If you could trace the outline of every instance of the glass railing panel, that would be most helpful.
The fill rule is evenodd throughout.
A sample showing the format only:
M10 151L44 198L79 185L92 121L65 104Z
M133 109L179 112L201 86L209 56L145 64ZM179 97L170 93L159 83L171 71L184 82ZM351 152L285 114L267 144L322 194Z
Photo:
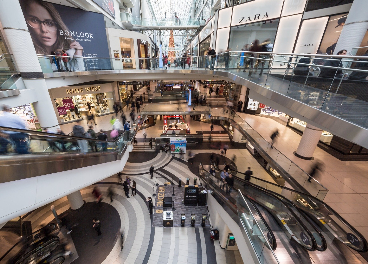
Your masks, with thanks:
M268 193L263 191L257 187L253 186L250 184L245 184L244 189L244 193L248 195L254 199L259 203L265 207L275 218L280 224L285 233L289 238L294 240L305 248L309 250L315 250L316 245L314 238L308 229L304 225L298 217L290 210L286 204L276 197Z
M248 198L243 196L241 192L239 192L237 198L237 208L239 217L244 229L246 229L250 240L252 241L253 248L258 256L260 263L279 263L279 262L272 248L272 237L270 234L270 232L257 212L253 205Z

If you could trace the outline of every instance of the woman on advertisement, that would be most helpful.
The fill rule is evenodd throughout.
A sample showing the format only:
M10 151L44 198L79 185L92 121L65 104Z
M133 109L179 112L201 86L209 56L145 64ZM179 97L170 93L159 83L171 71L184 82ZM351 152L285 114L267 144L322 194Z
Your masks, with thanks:
M70 58L69 63L69 70L74 71L84 71L83 54L83 47L78 42L71 38L66 36L64 33L69 31L68 29L62 20L60 15L53 5L53 4L45 2L41 0L19 0L29 29L37 54L51 55L54 52L58 50L66 50L66 52Z

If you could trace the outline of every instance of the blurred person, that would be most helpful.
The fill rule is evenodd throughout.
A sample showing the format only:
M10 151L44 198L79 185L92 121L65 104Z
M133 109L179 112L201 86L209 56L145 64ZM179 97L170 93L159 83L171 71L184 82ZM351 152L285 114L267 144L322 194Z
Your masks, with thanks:
M132 196L134 196L136 195L136 183L134 179L132 182L132 185L131 190Z
M123 187L125 194L127 198L130 198L129 193L129 186L127 182L128 181L124 181L123 183Z
M342 77L342 73L343 74L341 69L330 68L320 67L321 69L319 76L319 77L328 78L334 78L334 77L338 78ZM342 59L336 58L329 58L331 59L326 59L323 66L334 67L341 67L342 65ZM343 49L344 50L340 50L337 54L342 56L347 55L347 50Z
M89 126L89 129L87 131L91 137L91 139L95 139L97 138L96 135L95 131L93 130L93 126ZM97 147L97 145L95 141L93 140L89 140L89 144L92 150L92 151L97 152L98 152Z
M98 187L96 185L93 189L92 194L93 194L95 198L97 203L100 203L102 200L102 195Z
M228 172L224 169L220 174L221 181L220 186L220 187L222 190L225 186L225 182L226 184L225 180L228 175Z
M226 193L230 194L233 189L234 185L234 179L231 173L225 178L227 188L226 189Z
M148 197L147 200L149 207L148 205L149 209L149 214L152 215L153 211L153 202L151 197Z
M149 145L152 150L153 144L153 140L152 137L149 141Z
M234 154L231 160L232 160L232 163L233 161L235 165L235 163L237 158L235 154Z
M112 186L109 186L107 191L107 195L110 199L111 203L113 202L113 198L115 195L114 190L113 192Z
M103 151L107 151L107 138L108 138L105 132L101 129L99 134L97 135L97 139L103 141L101 144L102 148Z
M149 170L150 175L151 179L153 179L154 167L152 164Z
M225 69L227 70L229 69L230 53L230 49L226 49L223 55L225 64ZM216 95L218 95L218 86L216 90Z
M38 0L20 0L20 4L31 36L35 47L36 53L41 54L50 55L53 51L67 49L66 52L71 58L69 61L69 70L78 71L84 71L83 48L80 43L69 37L64 37L70 31L62 20L60 15L53 5L53 4ZM58 32L64 33L62 35Z
M7 140L9 139L14 142L15 148L15 152L19 154L25 154L29 153L28 144L28 134L22 132L8 131L2 130L2 136L0 136L0 153L7 153L8 144L11 143ZM0 127L7 127L17 129L28 130L25 121L16 115L11 113L11 110L9 106L3 105L2 108L3 113L0 117Z
M259 43L259 40L257 39L255 39L252 44L250 48L251 53L252 52L249 56L253 58L250 58L250 67L249 76L251 76L253 72L254 67L258 68L258 56L259 56L258 52L261 52L262 48Z
M81 138L85 138L86 137L86 133L84 129L80 124L80 120L78 120L76 125L73 126L73 136ZM88 144L87 140L78 139L77 141L78 143L79 149L80 147L80 152L84 153L84 154L88 152Z
M277 128L271 135L270 137L271 139L271 149L272 149L274 144L276 140L279 135L279 132Z
M87 125L91 122L92 124L95 123L93 124L97 125L95 118L95 116L92 111L89 111L87 115Z
M208 51L208 55L210 60L210 70L214 70L215 63L216 59L216 51L210 47L209 47Z
M121 184L123 180L122 179L122 172L118 172L117 175L119 184L120 182Z
M312 166L310 172L308 173L309 175L308 182L311 182L312 178L315 178L318 174L323 172L323 166L324 166L322 162L318 161L316 161Z

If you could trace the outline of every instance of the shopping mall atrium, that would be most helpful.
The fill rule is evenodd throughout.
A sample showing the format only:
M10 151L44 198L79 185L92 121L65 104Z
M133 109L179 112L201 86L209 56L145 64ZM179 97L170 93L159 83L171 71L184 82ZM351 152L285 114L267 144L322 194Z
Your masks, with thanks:
M279 263L353 264L368 263L368 0L24 0L0 0L0 264L35 264L39 263L108 264L270 264Z

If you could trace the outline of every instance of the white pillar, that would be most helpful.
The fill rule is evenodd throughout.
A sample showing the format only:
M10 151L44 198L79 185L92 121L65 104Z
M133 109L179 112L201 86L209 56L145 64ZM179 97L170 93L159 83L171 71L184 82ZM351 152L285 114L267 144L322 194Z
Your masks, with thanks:
M296 152L294 152L295 156L296 156L303 159L309 159L307 160L313 159L313 154L317 146L319 140L323 131L320 129L309 124L307 124L306 128L304 131L298 147Z
M58 120L50 98L42 70L23 14L18 0L9 1L3 0L0 3L0 20L5 41L7 44L10 53L12 53L16 67L24 81L24 83L27 89L33 89L39 103L34 104L36 112L40 122L41 127L45 128L58 126Z
M71 209L74 210L78 209L83 206L84 202L80 191L79 190L75 192L68 195L67 194L67 198L69 202Z
M241 142L242 138L242 134L240 133L238 129L234 128L233 141L236 142Z
M367 0L354 0L349 12L347 19L337 43L334 53L335 55L340 50L345 49L350 53L354 47L359 47L367 31L368 25L368 13L366 9L367 4ZM363 46L367 46L368 43L365 42Z

